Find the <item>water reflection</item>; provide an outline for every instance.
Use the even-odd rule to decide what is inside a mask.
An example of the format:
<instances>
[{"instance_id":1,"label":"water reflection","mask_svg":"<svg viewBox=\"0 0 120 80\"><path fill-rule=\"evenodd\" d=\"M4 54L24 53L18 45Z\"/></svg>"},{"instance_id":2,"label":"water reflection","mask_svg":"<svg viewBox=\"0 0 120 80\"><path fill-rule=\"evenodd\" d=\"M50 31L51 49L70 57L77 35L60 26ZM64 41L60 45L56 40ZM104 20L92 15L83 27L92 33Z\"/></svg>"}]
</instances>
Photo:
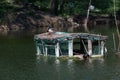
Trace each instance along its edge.
<instances>
[{"instance_id":1,"label":"water reflection","mask_svg":"<svg viewBox=\"0 0 120 80\"><path fill-rule=\"evenodd\" d=\"M55 61L55 69L58 75L60 74L60 61L61 60L57 59Z\"/></svg>"},{"instance_id":2,"label":"water reflection","mask_svg":"<svg viewBox=\"0 0 120 80\"><path fill-rule=\"evenodd\" d=\"M88 62L92 64L92 63L96 62L100 64L103 64L104 62L104 58L102 57L99 58L99 57L95 58L91 58L87 61L90 61Z\"/></svg>"},{"instance_id":3,"label":"water reflection","mask_svg":"<svg viewBox=\"0 0 120 80\"><path fill-rule=\"evenodd\" d=\"M42 62L46 63L50 60L48 60L48 56L38 55L36 57L36 63L38 63Z\"/></svg>"},{"instance_id":4,"label":"water reflection","mask_svg":"<svg viewBox=\"0 0 120 80\"><path fill-rule=\"evenodd\" d=\"M68 66L71 66L73 63L73 59L68 59Z\"/></svg>"},{"instance_id":5,"label":"water reflection","mask_svg":"<svg viewBox=\"0 0 120 80\"><path fill-rule=\"evenodd\" d=\"M74 74L75 72L75 68L74 70L75 66L74 68L74 63L73 59L68 59L67 64L69 71L70 72L72 73L70 74Z\"/></svg>"},{"instance_id":6,"label":"water reflection","mask_svg":"<svg viewBox=\"0 0 120 80\"><path fill-rule=\"evenodd\" d=\"M97 64L102 65L104 65L104 58L103 57L99 58L89 58L89 60L85 61L86 60L82 60L82 61L78 59L79 60L68 59L64 60L60 60L60 59L54 57L46 56L40 55L42 56L36 56L36 63L42 63L40 62L45 63L50 63L55 64L56 68L57 66L56 70L57 69L61 66L62 66L64 62L70 71L74 71L75 63L79 64L80 65L84 65L88 67L89 68L93 68L95 66L97 65L95 64L99 65ZM82 64L83 63L85 64Z\"/></svg>"},{"instance_id":7,"label":"water reflection","mask_svg":"<svg viewBox=\"0 0 120 80\"><path fill-rule=\"evenodd\" d=\"M56 59L55 62L56 65L60 65L60 60L58 59Z\"/></svg>"},{"instance_id":8,"label":"water reflection","mask_svg":"<svg viewBox=\"0 0 120 80\"><path fill-rule=\"evenodd\" d=\"M99 68L101 65L101 68L104 64L104 58L90 58L86 63L85 61L85 65L87 69L92 69L93 71L96 67L96 65L99 65Z\"/></svg>"}]
</instances>

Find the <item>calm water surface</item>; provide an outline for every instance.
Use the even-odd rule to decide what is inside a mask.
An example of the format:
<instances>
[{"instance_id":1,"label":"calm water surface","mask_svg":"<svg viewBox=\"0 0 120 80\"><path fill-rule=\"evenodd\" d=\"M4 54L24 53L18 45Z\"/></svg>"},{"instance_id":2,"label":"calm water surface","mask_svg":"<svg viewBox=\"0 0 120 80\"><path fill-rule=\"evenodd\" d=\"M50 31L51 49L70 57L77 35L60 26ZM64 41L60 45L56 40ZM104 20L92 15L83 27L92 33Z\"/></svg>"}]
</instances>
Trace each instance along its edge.
<instances>
[{"instance_id":1,"label":"calm water surface","mask_svg":"<svg viewBox=\"0 0 120 80\"><path fill-rule=\"evenodd\" d=\"M97 33L101 32L99 33L110 36L106 44L108 48L108 52L106 56L102 58L93 59L89 59L89 61L84 61L69 59L63 59L61 60L54 57L52 57L36 56L35 46L34 44L33 35L29 35L15 36L11 35L5 36L0 36L0 80L120 80L120 58L114 55L112 51L113 49L112 33L115 32L115 29L99 29L95 30L91 30L91 32ZM76 30L78 30L77 28Z\"/></svg>"}]
</instances>

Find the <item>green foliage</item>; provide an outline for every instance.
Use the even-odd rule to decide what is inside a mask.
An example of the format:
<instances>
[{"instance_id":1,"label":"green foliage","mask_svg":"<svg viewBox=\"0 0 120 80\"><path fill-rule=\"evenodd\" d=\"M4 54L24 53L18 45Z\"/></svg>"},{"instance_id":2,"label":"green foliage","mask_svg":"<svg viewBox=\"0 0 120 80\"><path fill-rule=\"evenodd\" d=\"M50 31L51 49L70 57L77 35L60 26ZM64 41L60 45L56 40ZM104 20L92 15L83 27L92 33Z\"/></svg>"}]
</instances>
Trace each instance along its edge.
<instances>
[{"instance_id":1,"label":"green foliage","mask_svg":"<svg viewBox=\"0 0 120 80\"><path fill-rule=\"evenodd\" d=\"M12 11L13 11L14 8L11 3L5 2L4 1L0 3L0 18Z\"/></svg>"},{"instance_id":2,"label":"green foliage","mask_svg":"<svg viewBox=\"0 0 120 80\"><path fill-rule=\"evenodd\" d=\"M48 8L49 2L51 1L47 0L42 1L44 0L37 0L33 2L34 5L39 7L40 8Z\"/></svg>"},{"instance_id":3,"label":"green foliage","mask_svg":"<svg viewBox=\"0 0 120 80\"><path fill-rule=\"evenodd\" d=\"M64 13L62 14L86 14L88 8L89 0L73 0L75 1L71 0L67 0L64 6ZM91 12L96 12L102 14L109 14L113 13L113 0L92 0L91 4L96 8ZM118 0L116 0L116 10L119 10L120 8L120 1ZM71 3L75 6L71 7L69 6L70 2Z\"/></svg>"},{"instance_id":4,"label":"green foliage","mask_svg":"<svg viewBox=\"0 0 120 80\"><path fill-rule=\"evenodd\" d=\"M87 4L90 3L85 1L85 0L78 1L80 0L73 0L75 1L71 0L67 0L65 4L64 5L64 13L62 13L67 15L78 14L85 14L87 10L87 6L88 8Z\"/></svg>"},{"instance_id":5,"label":"green foliage","mask_svg":"<svg viewBox=\"0 0 120 80\"><path fill-rule=\"evenodd\" d=\"M16 5L17 6L23 6L27 3L31 3L39 9L43 11L49 11L49 8L51 0L0 0L0 18L7 14L9 14L9 12L16 12ZM64 3L62 13L59 11L60 9L60 5L63 0L58 0L59 2L58 6L58 11L59 15L68 16L68 15L77 14L86 14L88 8L89 0L65 0ZM95 12L102 14L112 14L113 12L113 0L92 0L91 4L96 7L95 8L93 11L90 11L92 12L90 13ZM120 0L115 0L116 2L116 11L120 10ZM71 4L72 2L72 6ZM18 8L20 7L17 7Z\"/></svg>"}]
</instances>

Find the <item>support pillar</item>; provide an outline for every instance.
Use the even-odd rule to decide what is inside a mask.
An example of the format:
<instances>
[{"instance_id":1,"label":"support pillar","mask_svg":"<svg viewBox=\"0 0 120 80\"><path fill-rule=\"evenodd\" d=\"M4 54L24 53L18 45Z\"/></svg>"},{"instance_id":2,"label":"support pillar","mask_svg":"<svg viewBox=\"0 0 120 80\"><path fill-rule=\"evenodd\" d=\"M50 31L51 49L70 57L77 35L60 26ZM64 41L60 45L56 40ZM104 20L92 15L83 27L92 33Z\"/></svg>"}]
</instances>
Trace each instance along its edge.
<instances>
[{"instance_id":1,"label":"support pillar","mask_svg":"<svg viewBox=\"0 0 120 80\"><path fill-rule=\"evenodd\" d=\"M80 53L84 54L86 52L83 42L83 41L80 37Z\"/></svg>"},{"instance_id":2,"label":"support pillar","mask_svg":"<svg viewBox=\"0 0 120 80\"><path fill-rule=\"evenodd\" d=\"M35 55L40 55L41 53L39 46L36 44L36 48L37 54Z\"/></svg>"},{"instance_id":3,"label":"support pillar","mask_svg":"<svg viewBox=\"0 0 120 80\"><path fill-rule=\"evenodd\" d=\"M104 53L104 41L101 41L101 54L103 57Z\"/></svg>"},{"instance_id":4,"label":"support pillar","mask_svg":"<svg viewBox=\"0 0 120 80\"><path fill-rule=\"evenodd\" d=\"M92 55L92 41L90 40L88 40L88 54L91 55Z\"/></svg>"},{"instance_id":5,"label":"support pillar","mask_svg":"<svg viewBox=\"0 0 120 80\"><path fill-rule=\"evenodd\" d=\"M74 39L68 41L68 51L69 57L72 57L73 55L73 40Z\"/></svg>"},{"instance_id":6,"label":"support pillar","mask_svg":"<svg viewBox=\"0 0 120 80\"><path fill-rule=\"evenodd\" d=\"M59 43L57 42L55 46L55 53L56 57L57 57L61 56L59 54Z\"/></svg>"},{"instance_id":7,"label":"support pillar","mask_svg":"<svg viewBox=\"0 0 120 80\"><path fill-rule=\"evenodd\" d=\"M48 52L48 48L46 46L45 48L45 56L47 56Z\"/></svg>"}]
</instances>

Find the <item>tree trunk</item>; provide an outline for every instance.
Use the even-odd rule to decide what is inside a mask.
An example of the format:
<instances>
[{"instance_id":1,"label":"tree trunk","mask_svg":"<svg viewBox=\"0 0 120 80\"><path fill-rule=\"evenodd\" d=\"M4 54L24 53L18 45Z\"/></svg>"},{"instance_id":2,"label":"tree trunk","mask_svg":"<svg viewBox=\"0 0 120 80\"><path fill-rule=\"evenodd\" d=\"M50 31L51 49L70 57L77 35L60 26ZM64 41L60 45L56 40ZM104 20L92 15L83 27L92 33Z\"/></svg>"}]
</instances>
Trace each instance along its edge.
<instances>
[{"instance_id":1,"label":"tree trunk","mask_svg":"<svg viewBox=\"0 0 120 80\"><path fill-rule=\"evenodd\" d=\"M59 5L58 0L51 0L50 3L50 8L51 14L56 15L58 14L58 3Z\"/></svg>"},{"instance_id":2,"label":"tree trunk","mask_svg":"<svg viewBox=\"0 0 120 80\"><path fill-rule=\"evenodd\" d=\"M84 20L84 24L83 24L85 31L85 32L89 32L87 24L88 24L88 18L85 18Z\"/></svg>"},{"instance_id":3,"label":"tree trunk","mask_svg":"<svg viewBox=\"0 0 120 80\"><path fill-rule=\"evenodd\" d=\"M87 13L87 15L85 21L84 28L85 26L85 31L88 32L89 32L88 27L87 23L88 25L88 23L90 10L91 0L89 2Z\"/></svg>"},{"instance_id":4,"label":"tree trunk","mask_svg":"<svg viewBox=\"0 0 120 80\"><path fill-rule=\"evenodd\" d=\"M60 13L63 13L65 0L60 0L60 11L59 9Z\"/></svg>"}]
</instances>

